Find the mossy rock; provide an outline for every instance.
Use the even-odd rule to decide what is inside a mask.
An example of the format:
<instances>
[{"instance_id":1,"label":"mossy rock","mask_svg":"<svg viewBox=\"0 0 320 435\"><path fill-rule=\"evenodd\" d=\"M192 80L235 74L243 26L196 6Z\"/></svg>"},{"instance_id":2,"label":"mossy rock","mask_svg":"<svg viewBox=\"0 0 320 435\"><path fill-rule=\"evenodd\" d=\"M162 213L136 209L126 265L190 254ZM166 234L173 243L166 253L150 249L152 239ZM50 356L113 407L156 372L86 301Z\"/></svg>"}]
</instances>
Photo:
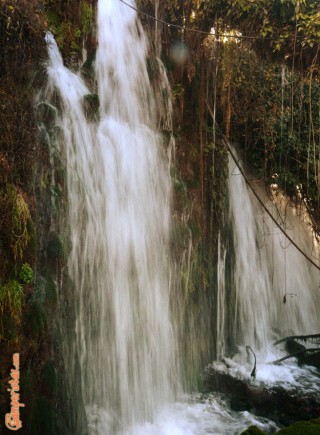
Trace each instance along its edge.
<instances>
[{"instance_id":1,"label":"mossy rock","mask_svg":"<svg viewBox=\"0 0 320 435\"><path fill-rule=\"evenodd\" d=\"M27 334L33 337L37 337L43 333L46 327L47 321L47 314L44 308L40 306L36 303L31 303L28 308L28 310L25 316L25 327Z\"/></svg>"},{"instance_id":2,"label":"mossy rock","mask_svg":"<svg viewBox=\"0 0 320 435\"><path fill-rule=\"evenodd\" d=\"M55 429L55 422L54 407L53 403L44 397L39 397L36 405L32 420L31 426L32 434L35 435L44 435L42 434L51 435L56 435L57 433Z\"/></svg>"},{"instance_id":3,"label":"mossy rock","mask_svg":"<svg viewBox=\"0 0 320 435\"><path fill-rule=\"evenodd\" d=\"M94 121L98 119L99 111L99 98L97 94L88 94L83 97L83 105L84 111L88 120L93 122Z\"/></svg>"},{"instance_id":4,"label":"mossy rock","mask_svg":"<svg viewBox=\"0 0 320 435\"><path fill-rule=\"evenodd\" d=\"M173 178L173 184L174 188L177 193L181 193L185 198L187 193L187 188L185 183L184 183L182 179L178 178Z\"/></svg>"},{"instance_id":5,"label":"mossy rock","mask_svg":"<svg viewBox=\"0 0 320 435\"><path fill-rule=\"evenodd\" d=\"M191 219L188 224L189 227L193 237L193 240L199 239L201 236L201 229L200 225L195 219Z\"/></svg>"},{"instance_id":6,"label":"mossy rock","mask_svg":"<svg viewBox=\"0 0 320 435\"><path fill-rule=\"evenodd\" d=\"M190 230L188 226L177 219L175 219L173 223L172 230L172 241L175 247L176 246L185 246L190 236Z\"/></svg>"},{"instance_id":7,"label":"mossy rock","mask_svg":"<svg viewBox=\"0 0 320 435\"><path fill-rule=\"evenodd\" d=\"M258 427L254 426L247 427L249 428L240 434L241 435L265 435L265 432L261 431Z\"/></svg>"},{"instance_id":8,"label":"mossy rock","mask_svg":"<svg viewBox=\"0 0 320 435\"><path fill-rule=\"evenodd\" d=\"M56 107L46 102L40 102L36 107L36 112L39 118L46 126L53 127L55 124L56 119L58 111Z\"/></svg>"},{"instance_id":9,"label":"mossy rock","mask_svg":"<svg viewBox=\"0 0 320 435\"><path fill-rule=\"evenodd\" d=\"M305 350L307 348L294 340L287 340L285 344L286 352L287 350L288 354L294 354Z\"/></svg>"},{"instance_id":10,"label":"mossy rock","mask_svg":"<svg viewBox=\"0 0 320 435\"><path fill-rule=\"evenodd\" d=\"M30 299L30 303L33 304L37 304L40 306L44 306L44 305L46 301L46 288L47 282L45 278L41 276L39 276L35 284L34 290Z\"/></svg>"},{"instance_id":11,"label":"mossy rock","mask_svg":"<svg viewBox=\"0 0 320 435\"><path fill-rule=\"evenodd\" d=\"M286 428L282 429L281 430L277 432L277 434L282 435L300 435L304 434L309 435L319 435L320 433L320 418L318 418L313 420L307 421L300 421L293 424Z\"/></svg>"},{"instance_id":12,"label":"mossy rock","mask_svg":"<svg viewBox=\"0 0 320 435\"><path fill-rule=\"evenodd\" d=\"M51 140L50 135L47 128L42 124L39 127L39 138L42 145L48 150L50 150L51 144Z\"/></svg>"},{"instance_id":13,"label":"mossy rock","mask_svg":"<svg viewBox=\"0 0 320 435\"><path fill-rule=\"evenodd\" d=\"M47 248L47 254L49 258L55 260L60 259L64 259L66 254L65 251L65 247L62 241L58 235L56 234L51 234L48 241Z\"/></svg>"},{"instance_id":14,"label":"mossy rock","mask_svg":"<svg viewBox=\"0 0 320 435\"><path fill-rule=\"evenodd\" d=\"M2 323L3 321L4 334L2 335L1 333L0 338L0 339L4 339L6 341L10 343L18 343L20 338L20 328L15 319L14 319L7 315L4 315L3 318Z\"/></svg>"},{"instance_id":15,"label":"mossy rock","mask_svg":"<svg viewBox=\"0 0 320 435\"><path fill-rule=\"evenodd\" d=\"M86 59L81 67L81 72L86 76L89 78L93 78L94 74L94 63L96 56L96 48L90 48L92 49L88 52L87 57Z\"/></svg>"},{"instance_id":16,"label":"mossy rock","mask_svg":"<svg viewBox=\"0 0 320 435\"><path fill-rule=\"evenodd\" d=\"M57 11L52 7L51 8L47 8L46 15L49 26L49 27L54 28L60 25L62 20Z\"/></svg>"},{"instance_id":17,"label":"mossy rock","mask_svg":"<svg viewBox=\"0 0 320 435\"><path fill-rule=\"evenodd\" d=\"M41 377L43 382L45 386L45 390L50 394L54 394L56 390L57 384L57 375L54 363L51 359L45 365L42 370Z\"/></svg>"},{"instance_id":18,"label":"mossy rock","mask_svg":"<svg viewBox=\"0 0 320 435\"><path fill-rule=\"evenodd\" d=\"M320 418L308 421L300 421L295 423L291 425L286 428L280 430L275 434L284 435L316 435L320 434ZM251 426L239 435L265 435L265 433L255 426Z\"/></svg>"},{"instance_id":19,"label":"mossy rock","mask_svg":"<svg viewBox=\"0 0 320 435\"><path fill-rule=\"evenodd\" d=\"M22 392L23 390L23 397L25 397L32 398L34 395L34 391L35 393L37 383L34 377L34 372L33 374L32 370L26 369L28 370L22 370L21 375L20 383L21 389Z\"/></svg>"},{"instance_id":20,"label":"mossy rock","mask_svg":"<svg viewBox=\"0 0 320 435\"><path fill-rule=\"evenodd\" d=\"M49 276L51 275L47 276L46 285L46 291L47 301L52 304L55 305L57 302L57 286L55 282L51 276Z\"/></svg>"}]
</instances>

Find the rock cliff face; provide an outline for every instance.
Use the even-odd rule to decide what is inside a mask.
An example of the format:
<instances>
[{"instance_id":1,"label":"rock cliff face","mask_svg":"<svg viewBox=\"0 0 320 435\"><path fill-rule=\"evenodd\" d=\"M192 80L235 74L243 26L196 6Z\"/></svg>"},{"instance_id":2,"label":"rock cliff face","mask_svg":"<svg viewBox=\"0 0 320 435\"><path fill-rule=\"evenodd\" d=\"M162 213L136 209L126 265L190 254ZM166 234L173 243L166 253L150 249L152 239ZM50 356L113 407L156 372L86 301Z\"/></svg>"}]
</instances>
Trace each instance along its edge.
<instances>
[{"instance_id":1,"label":"rock cliff face","mask_svg":"<svg viewBox=\"0 0 320 435\"><path fill-rule=\"evenodd\" d=\"M1 39L0 56L0 203L1 210L0 227L0 305L1 317L0 324L1 360L0 364L1 388L1 414L3 418L10 406L10 397L7 391L13 354L20 352L21 388L26 390L20 395L29 408L28 414L32 413L28 396L28 366L34 362L35 350L40 344L35 338L32 326L32 312L28 301L33 293L36 274L36 255L37 234L35 226L37 205L35 198L34 181L36 154L37 129L33 114L34 74L44 53L44 20L36 2L3 0L0 7L0 35ZM4 418L0 419L0 431L4 433ZM41 358L39 353L37 365L41 371Z\"/></svg>"},{"instance_id":2,"label":"rock cliff face","mask_svg":"<svg viewBox=\"0 0 320 435\"><path fill-rule=\"evenodd\" d=\"M72 422L66 412L67 394L64 385L57 327L53 325L57 307L57 276L64 262L59 242L50 230L51 224L51 179L49 155L38 124L38 111L35 107L35 97L44 81L43 63L47 57L44 37L48 27L48 15L43 1L3 0L0 6L0 166L0 294L1 396L0 405L1 409L0 432L6 433L4 416L10 409L10 395L7 391L14 352L20 355L20 402L26 405L19 410L23 426L20 432L28 434L44 434L67 433Z\"/></svg>"}]
</instances>

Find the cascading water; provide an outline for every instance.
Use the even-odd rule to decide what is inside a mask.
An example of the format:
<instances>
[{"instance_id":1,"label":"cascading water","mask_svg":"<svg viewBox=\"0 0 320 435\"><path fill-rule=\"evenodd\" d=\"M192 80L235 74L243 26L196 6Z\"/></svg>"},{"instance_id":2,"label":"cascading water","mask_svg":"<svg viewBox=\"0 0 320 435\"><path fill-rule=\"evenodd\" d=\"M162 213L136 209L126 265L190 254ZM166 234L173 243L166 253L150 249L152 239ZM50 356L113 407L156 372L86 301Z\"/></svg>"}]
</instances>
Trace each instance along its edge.
<instances>
[{"instance_id":1,"label":"cascading water","mask_svg":"<svg viewBox=\"0 0 320 435\"><path fill-rule=\"evenodd\" d=\"M221 236L219 233L218 244L218 256L217 279L217 296L216 319L216 329L218 332L216 342L216 358L219 360L225 356L225 344L226 324L225 326L226 316L225 310L226 304L226 285L225 281L226 265L226 249L222 245L221 240Z\"/></svg>"},{"instance_id":2,"label":"cascading water","mask_svg":"<svg viewBox=\"0 0 320 435\"><path fill-rule=\"evenodd\" d=\"M96 123L87 121L83 107L84 100L90 91L80 77L63 66L63 62L53 38L49 35L47 39L49 53L47 101L58 92L62 108L55 122L62 129L56 144L59 153L65 161L71 246L68 262L68 271L75 287L76 327L75 342L71 344L69 362L79 357L81 387L90 433L113 434L136 422L150 420L159 407L173 399L176 385L179 381L177 357L169 309L169 258L170 204L171 187L168 166L161 149L161 139L155 128L155 104L150 87L145 60L147 46L145 36L133 10L114 0L100 0L98 4L98 45L95 66L100 106L100 120Z\"/></svg>"},{"instance_id":3,"label":"cascading water","mask_svg":"<svg viewBox=\"0 0 320 435\"><path fill-rule=\"evenodd\" d=\"M297 335L317 333L320 327L318 312L320 308L319 283L319 271L303 257L301 253L287 239L258 203L257 199L253 197L235 164L230 157L229 166L229 224L232 231L229 249L229 261L232 267L226 267L226 275L231 274L231 281L227 285L223 278L219 284L218 296L221 295L217 305L225 307L224 315L229 328L227 333L224 326L218 327L217 340L224 343L228 340L227 334L231 336L233 346L250 346L257 351L261 351L264 356L271 350L271 345L276 339L290 335ZM280 223L281 218L288 234L305 252L309 252L312 241L311 233L298 215L297 210L289 206L288 201L279 193L272 202L265 197L265 201L274 217ZM226 300L226 290L220 290L229 285L229 304ZM271 359L276 359L274 353ZM259 193L263 198L263 192ZM226 264L224 259L222 265Z\"/></svg>"},{"instance_id":4,"label":"cascading water","mask_svg":"<svg viewBox=\"0 0 320 435\"><path fill-rule=\"evenodd\" d=\"M227 237L221 240L218 273L217 310L217 361L207 368L209 374L212 367L215 375L227 375L229 380L237 378L249 384L258 392L260 386L266 392L270 386L274 394L277 388L290 391L291 397L299 397L304 394L316 399L320 392L318 369L306 365L300 368L294 358L287 358L284 343L280 346L273 345L277 340L290 336L319 334L320 324L318 313L320 308L319 279L319 270L310 262L319 262L319 245L313 238L303 200L294 205L279 190L277 184L272 184L269 196L257 182L253 188L263 202L263 207L252 193L230 155L229 160L229 214L227 224ZM309 262L294 244L310 257L310 247L313 247L312 258ZM317 347L317 343L309 342L307 348ZM293 245L280 229L280 226L294 243ZM281 364L273 364L277 360L281 360ZM273 218L266 212L265 206Z\"/></svg>"}]
</instances>

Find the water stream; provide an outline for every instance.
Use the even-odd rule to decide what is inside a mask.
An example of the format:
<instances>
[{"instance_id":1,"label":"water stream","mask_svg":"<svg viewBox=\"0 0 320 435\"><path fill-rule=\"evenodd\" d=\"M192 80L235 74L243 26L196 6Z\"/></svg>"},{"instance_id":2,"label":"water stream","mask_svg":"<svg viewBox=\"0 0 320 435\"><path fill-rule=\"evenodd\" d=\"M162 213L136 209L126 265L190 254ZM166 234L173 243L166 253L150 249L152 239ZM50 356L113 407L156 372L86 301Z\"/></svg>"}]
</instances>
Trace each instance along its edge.
<instances>
[{"instance_id":1,"label":"water stream","mask_svg":"<svg viewBox=\"0 0 320 435\"><path fill-rule=\"evenodd\" d=\"M67 168L68 217L71 247L68 262L68 271L75 288L76 340L71 345L69 361L79 358L81 389L91 433L115 433L135 422L151 419L156 410L173 399L179 383L179 374L174 335L170 319L169 304L170 279L169 258L170 208L171 185L167 161L163 155L161 138L156 129L155 105L150 86L145 61L147 45L145 36L133 10L116 1L102 1L98 5L98 46L95 65L100 110L98 122L89 122L85 116L84 100L91 92L80 76L65 67L52 35L47 36L49 54L47 99L58 92L62 107L56 121L62 131L55 145Z\"/></svg>"}]
</instances>

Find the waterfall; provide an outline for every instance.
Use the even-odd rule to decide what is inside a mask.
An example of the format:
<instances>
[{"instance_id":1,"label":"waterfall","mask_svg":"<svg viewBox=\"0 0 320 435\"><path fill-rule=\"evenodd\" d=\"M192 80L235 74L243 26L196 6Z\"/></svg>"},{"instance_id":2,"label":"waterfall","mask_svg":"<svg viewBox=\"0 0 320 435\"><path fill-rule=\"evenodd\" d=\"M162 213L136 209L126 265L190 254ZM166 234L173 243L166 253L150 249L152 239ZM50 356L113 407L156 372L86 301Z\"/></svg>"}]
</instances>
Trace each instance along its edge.
<instances>
[{"instance_id":1,"label":"waterfall","mask_svg":"<svg viewBox=\"0 0 320 435\"><path fill-rule=\"evenodd\" d=\"M49 58L47 69L48 77L46 101L53 104L59 95L59 109L55 122L59 129L54 150L64 162L66 172L68 223L71 248L68 259L68 272L74 285L75 330L74 342L69 343L68 368L71 377L79 377L90 434L113 434L122 432L133 423L151 420L156 410L173 399L179 379L176 347L169 307L170 277L169 242L171 185L168 164L162 149L162 140L156 129L156 107L146 69L147 40L134 11L117 0L98 0L98 46L95 64L95 71L100 107L98 121L87 120L84 109L84 101L91 92L79 74L72 72L64 66L53 36L47 35ZM78 376L72 365L77 358L80 366Z\"/></svg>"},{"instance_id":2,"label":"waterfall","mask_svg":"<svg viewBox=\"0 0 320 435\"><path fill-rule=\"evenodd\" d=\"M67 238L68 252L67 271L71 284L62 286L60 300L70 317L64 325L66 336L63 345L66 369L70 382L76 416L76 433L95 435L119 434L224 433L240 433L251 421L258 422L250 413L228 414L226 403L214 397L185 397L183 402L174 402L180 392L180 354L196 356L206 338L198 335L204 324L216 325L217 331L216 351L220 358L234 348L249 345L257 351L267 349L272 341L287 334L314 333L319 325L318 274L285 239L251 196L241 176L230 161L228 240L220 235L217 270L217 301L215 322L191 313L189 351L176 345L177 319L173 320L170 305L173 277L169 246L171 226L170 217L171 188L170 173L170 145L166 155L157 125L171 132L171 121L156 103L146 67L148 48L146 37L133 9L116 0L98 0L97 45L93 83L88 84L80 74L65 67L54 38L49 33L46 38L49 57L47 64L48 81L40 101L49 113L46 125L51 162L59 161L61 165L52 176L52 184L63 184L66 216L52 226ZM191 235L185 255L187 289L191 272L192 239ZM96 91L100 112L88 114L88 102L95 98ZM298 235L302 246L310 244L309 234L302 228ZM204 298L197 304L201 315L213 307L204 307ZM167 79L162 77L159 88L169 89ZM168 99L161 105L171 111L171 103ZM176 301L175 313L184 312ZM289 219L297 222L300 218L291 213ZM276 216L278 210L271 204L270 208ZM81 415L82 405L86 412L85 418ZM158 60L159 76L163 69ZM270 424L263 420L261 427Z\"/></svg>"},{"instance_id":3,"label":"waterfall","mask_svg":"<svg viewBox=\"0 0 320 435\"><path fill-rule=\"evenodd\" d=\"M218 254L217 277L217 296L216 319L216 328L217 332L216 343L216 357L219 361L225 354L225 339L226 323L225 313L226 301L226 282L225 278L226 268L226 249L222 245L221 240L221 236L219 233L218 242Z\"/></svg>"},{"instance_id":4,"label":"waterfall","mask_svg":"<svg viewBox=\"0 0 320 435\"><path fill-rule=\"evenodd\" d=\"M228 222L229 236L227 259L220 262L222 270L226 263L224 280L220 278L218 293L218 307L225 306L224 314L218 314L222 320L218 326L217 337L218 342L223 343L232 340L228 352L235 352L235 346L239 348L248 345L265 357L270 349L270 344L279 338L291 335L313 334L319 332L319 312L320 308L319 285L319 272L286 238L249 190L231 157L229 163L229 218ZM275 192L271 200L257 184L256 189L275 219L285 225L286 231L295 242L308 254L313 243L311 231L306 222L303 222L298 208L292 207L289 200L280 192ZM229 325L226 333L225 323ZM227 304L226 291L229 295ZM225 279L229 275L228 283Z\"/></svg>"}]
</instances>

